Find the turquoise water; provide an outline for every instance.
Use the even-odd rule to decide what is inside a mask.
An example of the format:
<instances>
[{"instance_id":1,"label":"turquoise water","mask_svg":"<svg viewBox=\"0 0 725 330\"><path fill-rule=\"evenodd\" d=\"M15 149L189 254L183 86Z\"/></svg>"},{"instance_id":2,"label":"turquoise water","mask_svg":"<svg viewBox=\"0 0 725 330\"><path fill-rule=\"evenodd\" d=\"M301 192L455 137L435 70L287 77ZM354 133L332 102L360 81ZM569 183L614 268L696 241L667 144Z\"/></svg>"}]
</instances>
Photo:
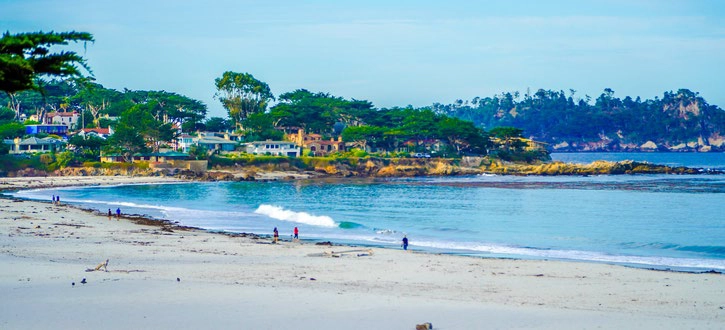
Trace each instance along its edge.
<instances>
[{"instance_id":1,"label":"turquoise water","mask_svg":"<svg viewBox=\"0 0 725 330\"><path fill-rule=\"evenodd\" d=\"M63 201L104 211L120 207L124 213L134 213L178 221L182 224L214 230L268 234L277 226L283 239L289 238L295 225L299 227L301 238L399 248L403 234L408 236L412 249L479 256L574 260L634 265L643 267L725 271L725 175L625 175L585 177L533 177L483 176L373 180L332 180L324 181L195 183L72 188L15 192L18 197L49 200L51 195L60 195Z\"/></svg>"}]
</instances>

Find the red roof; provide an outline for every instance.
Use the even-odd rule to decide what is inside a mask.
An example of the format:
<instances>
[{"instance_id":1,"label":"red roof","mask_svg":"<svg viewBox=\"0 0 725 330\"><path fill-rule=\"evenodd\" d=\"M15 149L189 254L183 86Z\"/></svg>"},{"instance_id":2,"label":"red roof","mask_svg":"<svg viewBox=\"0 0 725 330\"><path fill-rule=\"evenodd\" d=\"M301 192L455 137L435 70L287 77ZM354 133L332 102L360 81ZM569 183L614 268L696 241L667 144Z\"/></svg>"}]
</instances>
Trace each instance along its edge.
<instances>
[{"instance_id":1,"label":"red roof","mask_svg":"<svg viewBox=\"0 0 725 330\"><path fill-rule=\"evenodd\" d=\"M87 133L94 132L101 135L109 135L110 133L110 132L109 128L85 128L81 130L85 133Z\"/></svg>"}]
</instances>

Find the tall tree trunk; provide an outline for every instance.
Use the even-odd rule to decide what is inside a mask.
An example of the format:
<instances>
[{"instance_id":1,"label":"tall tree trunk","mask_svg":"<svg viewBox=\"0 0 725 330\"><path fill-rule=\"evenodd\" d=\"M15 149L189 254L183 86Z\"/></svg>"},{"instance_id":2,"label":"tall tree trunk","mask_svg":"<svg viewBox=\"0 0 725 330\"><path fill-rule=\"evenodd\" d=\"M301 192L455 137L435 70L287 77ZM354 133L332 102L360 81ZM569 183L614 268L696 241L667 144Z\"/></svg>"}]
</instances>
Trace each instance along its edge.
<instances>
[{"instance_id":1,"label":"tall tree trunk","mask_svg":"<svg viewBox=\"0 0 725 330\"><path fill-rule=\"evenodd\" d=\"M17 96L15 92L7 92L8 97L9 95L10 103L10 108L15 111L15 119L18 120L20 119L20 107L21 103L17 98Z\"/></svg>"}]
</instances>

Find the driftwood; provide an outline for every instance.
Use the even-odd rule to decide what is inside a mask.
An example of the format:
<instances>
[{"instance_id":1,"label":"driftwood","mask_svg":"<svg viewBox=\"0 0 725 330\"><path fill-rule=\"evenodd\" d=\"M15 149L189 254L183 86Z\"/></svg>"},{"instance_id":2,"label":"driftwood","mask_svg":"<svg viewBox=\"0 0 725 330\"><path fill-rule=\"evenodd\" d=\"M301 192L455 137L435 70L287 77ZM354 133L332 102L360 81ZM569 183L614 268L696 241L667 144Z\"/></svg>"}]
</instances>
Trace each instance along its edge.
<instances>
[{"instance_id":1,"label":"driftwood","mask_svg":"<svg viewBox=\"0 0 725 330\"><path fill-rule=\"evenodd\" d=\"M109 261L109 259L106 259L105 262L102 262L99 264L94 268L92 268L86 269L86 272L100 271L100 270L102 267L105 272L108 272L107 268Z\"/></svg>"}]
</instances>

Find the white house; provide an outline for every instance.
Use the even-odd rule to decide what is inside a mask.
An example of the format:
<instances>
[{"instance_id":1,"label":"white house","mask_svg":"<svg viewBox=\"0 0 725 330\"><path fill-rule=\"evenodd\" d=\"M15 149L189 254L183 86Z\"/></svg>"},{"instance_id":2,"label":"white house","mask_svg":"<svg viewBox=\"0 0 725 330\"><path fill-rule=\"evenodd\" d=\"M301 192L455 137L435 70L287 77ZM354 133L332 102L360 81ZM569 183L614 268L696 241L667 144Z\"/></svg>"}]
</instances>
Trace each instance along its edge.
<instances>
[{"instance_id":1,"label":"white house","mask_svg":"<svg viewBox=\"0 0 725 330\"><path fill-rule=\"evenodd\" d=\"M246 144L246 152L253 154L260 154L265 155L265 154L282 156L295 157L299 157L301 153L301 149L293 142L285 141L254 141Z\"/></svg>"},{"instance_id":2,"label":"white house","mask_svg":"<svg viewBox=\"0 0 725 330\"><path fill-rule=\"evenodd\" d=\"M177 150L183 152L188 153L191 147L191 146L195 145L197 140L198 140L198 137L192 135L186 134L182 134L177 137Z\"/></svg>"},{"instance_id":3,"label":"white house","mask_svg":"<svg viewBox=\"0 0 725 330\"><path fill-rule=\"evenodd\" d=\"M177 150L184 152L189 152L191 146L196 145L201 146L210 151L234 151L238 144L238 142L217 136L215 134L207 132L200 132L197 136L186 134L181 134L177 139Z\"/></svg>"},{"instance_id":4,"label":"white house","mask_svg":"<svg viewBox=\"0 0 725 330\"><path fill-rule=\"evenodd\" d=\"M80 116L78 112L72 111L74 112L54 112L46 114L45 119L45 124L56 124L65 125L70 130L77 127L78 121Z\"/></svg>"},{"instance_id":5,"label":"white house","mask_svg":"<svg viewBox=\"0 0 725 330\"><path fill-rule=\"evenodd\" d=\"M108 128L85 128L80 130L77 134L84 137L89 136L93 136L98 137L103 139L107 139L108 137L114 133L112 128L110 127Z\"/></svg>"}]
</instances>

